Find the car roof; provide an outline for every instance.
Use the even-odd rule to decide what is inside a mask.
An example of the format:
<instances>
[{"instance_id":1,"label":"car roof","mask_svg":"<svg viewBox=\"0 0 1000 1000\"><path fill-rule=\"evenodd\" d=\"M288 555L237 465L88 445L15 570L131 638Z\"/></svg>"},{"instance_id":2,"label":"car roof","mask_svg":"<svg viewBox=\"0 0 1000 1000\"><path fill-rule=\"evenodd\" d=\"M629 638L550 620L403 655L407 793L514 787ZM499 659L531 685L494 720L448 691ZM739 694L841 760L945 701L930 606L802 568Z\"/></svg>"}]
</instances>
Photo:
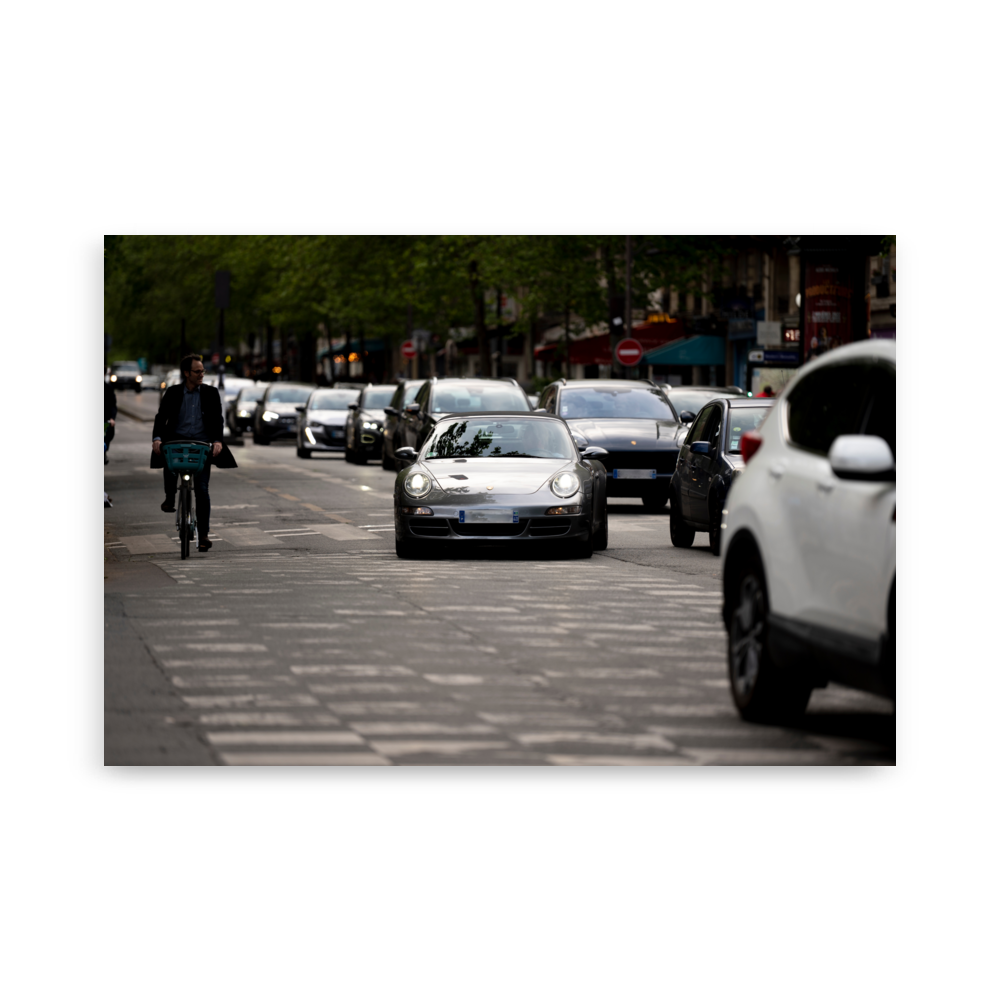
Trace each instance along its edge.
<instances>
[{"instance_id":1,"label":"car roof","mask_svg":"<svg viewBox=\"0 0 1000 1000\"><path fill-rule=\"evenodd\" d=\"M740 408L759 406L772 406L776 401L777 397L750 397L742 396L727 400L730 406Z\"/></svg>"},{"instance_id":2,"label":"car roof","mask_svg":"<svg viewBox=\"0 0 1000 1000\"><path fill-rule=\"evenodd\" d=\"M719 395L745 395L745 393L735 387L729 387L694 385L680 385L676 386L663 387L668 389L668 394L672 391L686 391L709 392Z\"/></svg>"},{"instance_id":3,"label":"car roof","mask_svg":"<svg viewBox=\"0 0 1000 1000\"><path fill-rule=\"evenodd\" d=\"M568 380L563 384L563 388L591 387L596 385L612 387L635 388L642 388L646 389L661 388L648 380L644 379L633 380L623 379L581 379L579 380Z\"/></svg>"},{"instance_id":4,"label":"car roof","mask_svg":"<svg viewBox=\"0 0 1000 1000\"><path fill-rule=\"evenodd\" d=\"M524 418L554 420L565 425L564 420L557 415L545 412L510 410L501 410L499 411L450 411L441 415L440 419L465 416L472 417L487 417L502 416Z\"/></svg>"}]
</instances>

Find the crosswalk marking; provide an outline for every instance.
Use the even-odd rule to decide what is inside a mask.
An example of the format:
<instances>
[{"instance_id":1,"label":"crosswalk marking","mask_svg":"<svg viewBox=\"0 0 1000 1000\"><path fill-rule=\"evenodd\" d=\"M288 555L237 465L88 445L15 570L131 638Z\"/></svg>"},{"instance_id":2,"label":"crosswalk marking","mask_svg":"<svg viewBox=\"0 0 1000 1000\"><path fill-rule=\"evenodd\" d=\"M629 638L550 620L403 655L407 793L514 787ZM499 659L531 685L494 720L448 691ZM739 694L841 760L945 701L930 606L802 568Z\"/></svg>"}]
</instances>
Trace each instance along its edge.
<instances>
[{"instance_id":1,"label":"crosswalk marking","mask_svg":"<svg viewBox=\"0 0 1000 1000\"><path fill-rule=\"evenodd\" d=\"M330 745L364 745L364 740L356 732L346 731L269 731L259 732L210 732L205 735L211 744L217 746L257 746Z\"/></svg>"},{"instance_id":2,"label":"crosswalk marking","mask_svg":"<svg viewBox=\"0 0 1000 1000\"><path fill-rule=\"evenodd\" d=\"M361 753L341 752L339 753L224 753L220 755L224 763L231 766L389 766L392 762L375 753Z\"/></svg>"}]
</instances>

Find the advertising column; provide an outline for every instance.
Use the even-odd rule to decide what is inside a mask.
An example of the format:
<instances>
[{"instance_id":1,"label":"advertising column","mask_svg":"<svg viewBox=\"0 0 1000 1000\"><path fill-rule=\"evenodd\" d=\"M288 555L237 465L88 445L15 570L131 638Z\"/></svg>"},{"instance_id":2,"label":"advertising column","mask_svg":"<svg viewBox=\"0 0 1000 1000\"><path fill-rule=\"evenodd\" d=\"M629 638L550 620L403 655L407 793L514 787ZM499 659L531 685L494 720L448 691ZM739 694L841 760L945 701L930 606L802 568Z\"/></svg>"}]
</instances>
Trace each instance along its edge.
<instances>
[{"instance_id":1,"label":"advertising column","mask_svg":"<svg viewBox=\"0 0 1000 1000\"><path fill-rule=\"evenodd\" d=\"M834 348L851 342L854 338L852 328L852 291L851 272L848 261L832 259L824 261L806 259L805 264L805 293L802 305L803 320L801 332L803 363Z\"/></svg>"}]
</instances>

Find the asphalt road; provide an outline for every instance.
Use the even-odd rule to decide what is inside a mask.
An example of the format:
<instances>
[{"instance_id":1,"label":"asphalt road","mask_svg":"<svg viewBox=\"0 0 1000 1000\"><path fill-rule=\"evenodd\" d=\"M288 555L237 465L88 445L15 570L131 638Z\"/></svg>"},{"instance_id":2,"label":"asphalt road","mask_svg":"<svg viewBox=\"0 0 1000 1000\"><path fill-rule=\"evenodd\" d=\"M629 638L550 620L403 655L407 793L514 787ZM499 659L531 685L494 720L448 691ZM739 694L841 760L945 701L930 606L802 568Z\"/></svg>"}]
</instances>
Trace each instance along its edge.
<instances>
[{"instance_id":1,"label":"asphalt road","mask_svg":"<svg viewBox=\"0 0 1000 1000\"><path fill-rule=\"evenodd\" d=\"M105 510L105 760L107 764L268 765L545 765L852 764L895 763L895 722L890 702L833 685L815 692L801 728L760 727L739 720L728 693L719 587L720 561L709 553L707 533L698 535L690 551L671 547L666 513L647 513L637 500L610 506L610 548L587 561L540 558L487 549L410 563L395 558L392 528L392 475L375 463L353 467L337 455L298 460L293 444L233 447L240 468L212 471L212 550L181 561L171 515L163 514L161 472L148 469L150 431L157 395L122 393L120 414L104 480L114 507Z\"/></svg>"}]
</instances>

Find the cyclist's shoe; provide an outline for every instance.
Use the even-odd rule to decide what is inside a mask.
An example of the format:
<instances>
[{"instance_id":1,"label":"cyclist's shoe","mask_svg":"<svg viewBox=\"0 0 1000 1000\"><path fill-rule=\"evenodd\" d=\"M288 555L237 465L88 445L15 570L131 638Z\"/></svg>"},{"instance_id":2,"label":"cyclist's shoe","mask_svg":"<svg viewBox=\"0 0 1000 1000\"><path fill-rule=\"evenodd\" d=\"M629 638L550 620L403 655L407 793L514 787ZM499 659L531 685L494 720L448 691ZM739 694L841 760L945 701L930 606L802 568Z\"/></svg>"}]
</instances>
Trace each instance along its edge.
<instances>
[{"instance_id":1,"label":"cyclist's shoe","mask_svg":"<svg viewBox=\"0 0 1000 1000\"><path fill-rule=\"evenodd\" d=\"M176 512L176 509L173 498L167 498L161 505L161 510L168 513Z\"/></svg>"},{"instance_id":2,"label":"cyclist's shoe","mask_svg":"<svg viewBox=\"0 0 1000 1000\"><path fill-rule=\"evenodd\" d=\"M212 546L212 542L207 538L199 538L198 552L207 552Z\"/></svg>"}]
</instances>

